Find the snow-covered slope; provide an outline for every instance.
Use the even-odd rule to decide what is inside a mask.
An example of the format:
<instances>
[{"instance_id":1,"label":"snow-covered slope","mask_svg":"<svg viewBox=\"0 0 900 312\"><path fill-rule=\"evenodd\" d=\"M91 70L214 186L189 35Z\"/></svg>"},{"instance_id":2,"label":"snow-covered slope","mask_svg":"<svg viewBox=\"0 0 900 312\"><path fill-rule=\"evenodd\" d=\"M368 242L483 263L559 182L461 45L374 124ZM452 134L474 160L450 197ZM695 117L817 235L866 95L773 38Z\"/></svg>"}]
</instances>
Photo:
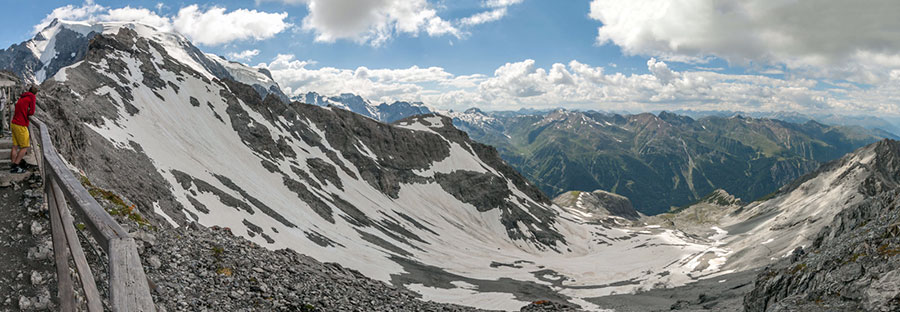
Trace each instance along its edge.
<instances>
[{"instance_id":1,"label":"snow-covered slope","mask_svg":"<svg viewBox=\"0 0 900 312\"><path fill-rule=\"evenodd\" d=\"M795 248L809 246L816 234L832 221L837 214L847 208L858 204L867 198L878 195L883 189L896 187L897 176L885 176L880 167L886 165L879 161L878 149L889 148L896 148L897 144L890 144L888 139L864 147L838 160L831 162L780 190L777 196L765 201L752 203L725 217L722 222L731 236L726 246L731 249L741 251L740 255L730 258L728 268L741 269L758 266L763 263L789 256ZM877 190L871 188L877 184Z\"/></svg>"},{"instance_id":2,"label":"snow-covered slope","mask_svg":"<svg viewBox=\"0 0 900 312\"><path fill-rule=\"evenodd\" d=\"M412 289L427 299L487 308L516 309L536 299L566 300L593 309L583 298L665 285L679 285L700 277L716 275L727 251L717 246L715 238L692 238L673 230L651 227L615 227L593 223L555 205L501 159L493 148L471 141L465 133L453 127L449 118L434 114L407 118L390 125L341 109L286 102L272 96L261 98L254 86L231 79L245 77L206 56L176 34L161 33L145 25L106 23L92 42L83 61L70 66L43 85L42 116L52 126L58 148L68 161L86 172L93 183L121 194L158 223L180 226L192 221L226 227L270 249L290 248L325 262L336 262L359 271L369 277Z\"/></svg>"}]
</instances>

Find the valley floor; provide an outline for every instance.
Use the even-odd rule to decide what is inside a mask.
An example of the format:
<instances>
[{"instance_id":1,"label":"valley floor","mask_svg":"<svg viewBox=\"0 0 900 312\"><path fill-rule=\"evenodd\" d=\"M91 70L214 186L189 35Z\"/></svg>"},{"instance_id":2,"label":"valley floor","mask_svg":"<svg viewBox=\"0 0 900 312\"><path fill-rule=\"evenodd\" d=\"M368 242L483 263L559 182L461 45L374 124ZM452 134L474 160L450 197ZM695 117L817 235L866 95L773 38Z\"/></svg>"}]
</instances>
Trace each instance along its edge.
<instances>
[{"instance_id":1,"label":"valley floor","mask_svg":"<svg viewBox=\"0 0 900 312\"><path fill-rule=\"evenodd\" d=\"M720 276L702 280L682 286L670 288L653 289L648 291L630 294L615 295L585 299L603 309L612 309L618 312L672 311L676 310L697 311L743 311L743 296L753 289L753 283L759 271L754 269Z\"/></svg>"}]
</instances>

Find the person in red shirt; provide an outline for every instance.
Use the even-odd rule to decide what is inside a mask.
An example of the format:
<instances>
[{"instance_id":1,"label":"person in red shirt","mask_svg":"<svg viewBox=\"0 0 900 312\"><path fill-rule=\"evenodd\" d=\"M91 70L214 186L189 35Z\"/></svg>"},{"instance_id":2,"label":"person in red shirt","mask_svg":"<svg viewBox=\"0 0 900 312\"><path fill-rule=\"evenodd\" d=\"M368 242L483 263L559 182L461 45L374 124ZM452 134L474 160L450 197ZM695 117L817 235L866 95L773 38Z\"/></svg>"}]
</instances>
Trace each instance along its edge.
<instances>
[{"instance_id":1,"label":"person in red shirt","mask_svg":"<svg viewBox=\"0 0 900 312\"><path fill-rule=\"evenodd\" d=\"M12 134L13 145L11 151L11 173L24 173L29 165L23 159L30 147L30 139L28 127L29 125L29 117L35 113L36 109L36 96L38 89L37 85L32 85L28 90L22 94L16 104L13 118L10 127Z\"/></svg>"}]
</instances>

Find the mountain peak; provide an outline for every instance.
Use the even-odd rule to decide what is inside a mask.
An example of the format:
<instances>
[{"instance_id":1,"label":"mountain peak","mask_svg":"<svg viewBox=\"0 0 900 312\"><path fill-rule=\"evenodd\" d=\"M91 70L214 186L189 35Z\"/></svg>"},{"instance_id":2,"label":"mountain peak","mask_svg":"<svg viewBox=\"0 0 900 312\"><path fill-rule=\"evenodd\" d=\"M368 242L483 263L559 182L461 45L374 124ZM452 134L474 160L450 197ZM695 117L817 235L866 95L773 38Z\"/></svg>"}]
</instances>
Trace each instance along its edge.
<instances>
[{"instance_id":1,"label":"mountain peak","mask_svg":"<svg viewBox=\"0 0 900 312\"><path fill-rule=\"evenodd\" d=\"M485 113L480 109L476 107L472 107L470 108L465 110L464 113L467 114L478 114L485 115Z\"/></svg>"},{"instance_id":2,"label":"mountain peak","mask_svg":"<svg viewBox=\"0 0 900 312\"><path fill-rule=\"evenodd\" d=\"M715 190L700 200L700 201L721 206L730 206L735 205L739 206L743 204L740 198L738 198L730 194L725 190L720 188Z\"/></svg>"}]
</instances>

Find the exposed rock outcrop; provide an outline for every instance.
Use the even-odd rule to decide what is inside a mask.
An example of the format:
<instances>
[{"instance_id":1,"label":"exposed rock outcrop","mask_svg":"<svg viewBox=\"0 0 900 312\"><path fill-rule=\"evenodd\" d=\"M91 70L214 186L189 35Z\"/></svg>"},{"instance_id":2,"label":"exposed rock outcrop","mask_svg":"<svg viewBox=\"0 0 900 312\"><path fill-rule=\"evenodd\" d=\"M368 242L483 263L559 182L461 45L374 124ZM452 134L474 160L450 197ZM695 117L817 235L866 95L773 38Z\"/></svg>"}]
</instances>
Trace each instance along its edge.
<instances>
[{"instance_id":1,"label":"exposed rock outcrop","mask_svg":"<svg viewBox=\"0 0 900 312\"><path fill-rule=\"evenodd\" d=\"M744 304L747 311L780 311L803 310L841 311L852 310L879 311L900 311L900 215L900 146L900 142L885 139L871 147L874 151L861 161L862 167L872 172L858 187L860 192L868 196L860 202L841 210L814 238L811 245L796 249L791 256L780 260L767 268L758 275L753 291L746 296Z\"/></svg>"},{"instance_id":2,"label":"exposed rock outcrop","mask_svg":"<svg viewBox=\"0 0 900 312\"><path fill-rule=\"evenodd\" d=\"M571 208L592 215L590 218L601 218L609 216L614 216L632 220L636 220L641 217L633 207L630 200L623 196L602 190L596 190L592 192L570 191L562 194L553 199L553 203L562 207Z\"/></svg>"}]
</instances>

